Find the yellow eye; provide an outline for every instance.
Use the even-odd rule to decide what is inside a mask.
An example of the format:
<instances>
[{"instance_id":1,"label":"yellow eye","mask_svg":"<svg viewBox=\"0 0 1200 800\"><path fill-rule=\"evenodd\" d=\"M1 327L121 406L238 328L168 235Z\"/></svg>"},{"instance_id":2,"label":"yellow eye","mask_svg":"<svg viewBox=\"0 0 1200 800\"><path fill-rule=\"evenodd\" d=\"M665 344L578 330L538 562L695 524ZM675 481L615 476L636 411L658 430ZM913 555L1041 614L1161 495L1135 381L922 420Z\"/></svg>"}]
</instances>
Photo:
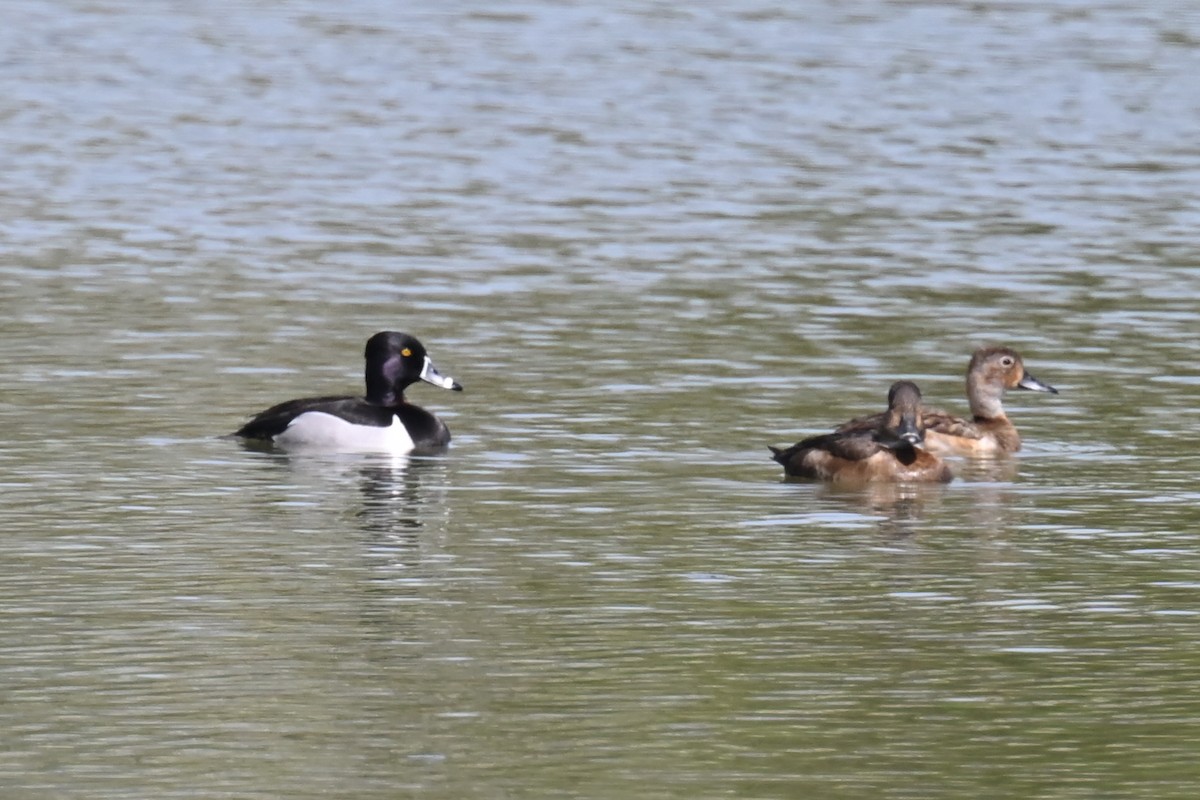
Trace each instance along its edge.
<instances>
[{"instance_id":1,"label":"yellow eye","mask_svg":"<svg viewBox=\"0 0 1200 800\"><path fill-rule=\"evenodd\" d=\"M412 355L412 350L406 347L401 350L401 355L404 357L408 357Z\"/></svg>"}]
</instances>

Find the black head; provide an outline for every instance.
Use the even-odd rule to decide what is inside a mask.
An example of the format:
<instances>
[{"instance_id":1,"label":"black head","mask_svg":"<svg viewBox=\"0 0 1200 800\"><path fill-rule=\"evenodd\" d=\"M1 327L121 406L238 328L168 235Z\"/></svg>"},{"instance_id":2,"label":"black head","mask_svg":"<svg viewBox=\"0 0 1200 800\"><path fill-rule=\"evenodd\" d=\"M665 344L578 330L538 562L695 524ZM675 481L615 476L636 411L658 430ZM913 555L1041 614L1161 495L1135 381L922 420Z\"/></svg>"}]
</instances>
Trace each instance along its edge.
<instances>
[{"instance_id":1,"label":"black head","mask_svg":"<svg viewBox=\"0 0 1200 800\"><path fill-rule=\"evenodd\" d=\"M365 360L366 400L377 405L392 406L402 403L404 390L413 383L422 380L442 388L462 391L462 386L452 379L441 375L430 361L423 345L413 336L403 333L391 331L382 331L369 338L365 348Z\"/></svg>"}]
</instances>

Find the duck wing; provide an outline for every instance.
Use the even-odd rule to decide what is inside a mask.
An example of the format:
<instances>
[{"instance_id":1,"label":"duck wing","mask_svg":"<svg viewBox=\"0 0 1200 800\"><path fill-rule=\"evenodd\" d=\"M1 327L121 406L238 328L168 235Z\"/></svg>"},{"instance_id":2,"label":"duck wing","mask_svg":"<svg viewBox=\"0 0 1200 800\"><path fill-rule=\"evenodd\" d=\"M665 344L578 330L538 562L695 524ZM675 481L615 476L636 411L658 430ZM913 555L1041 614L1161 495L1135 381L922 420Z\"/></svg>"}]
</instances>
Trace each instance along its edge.
<instances>
[{"instance_id":1,"label":"duck wing","mask_svg":"<svg viewBox=\"0 0 1200 800\"><path fill-rule=\"evenodd\" d=\"M770 447L774 460L785 465L797 458L802 459L807 452L815 450L822 451L836 457L850 461L859 461L864 460L879 452L888 448L876 441L872 433L836 433L819 435L805 439L785 449Z\"/></svg>"},{"instance_id":2,"label":"duck wing","mask_svg":"<svg viewBox=\"0 0 1200 800\"><path fill-rule=\"evenodd\" d=\"M967 439L982 439L985 433L974 421L962 418L937 409L928 409L923 411L922 420L925 430L949 436Z\"/></svg>"},{"instance_id":3,"label":"duck wing","mask_svg":"<svg viewBox=\"0 0 1200 800\"><path fill-rule=\"evenodd\" d=\"M877 430L885 424L887 415L885 411L878 413L857 417L842 424L835 429L835 433L850 433L871 432Z\"/></svg>"}]
</instances>

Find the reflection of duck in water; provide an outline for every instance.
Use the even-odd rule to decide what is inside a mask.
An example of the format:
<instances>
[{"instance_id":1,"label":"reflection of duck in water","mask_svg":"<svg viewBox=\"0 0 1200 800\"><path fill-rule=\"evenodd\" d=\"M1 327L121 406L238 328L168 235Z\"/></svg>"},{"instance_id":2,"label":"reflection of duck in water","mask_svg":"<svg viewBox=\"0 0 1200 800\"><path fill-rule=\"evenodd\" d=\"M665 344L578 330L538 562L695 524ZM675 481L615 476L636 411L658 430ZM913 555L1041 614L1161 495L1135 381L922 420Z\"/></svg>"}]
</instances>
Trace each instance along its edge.
<instances>
[{"instance_id":1,"label":"reflection of duck in water","mask_svg":"<svg viewBox=\"0 0 1200 800\"><path fill-rule=\"evenodd\" d=\"M953 476L946 464L935 455L919 447L923 434L920 389L910 381L898 381L890 388L887 409L872 427L811 437L785 449L771 448L774 460L780 463L788 476L821 480L839 484L949 482Z\"/></svg>"},{"instance_id":2,"label":"reflection of duck in water","mask_svg":"<svg viewBox=\"0 0 1200 800\"><path fill-rule=\"evenodd\" d=\"M923 408L924 446L931 451L943 454L977 455L995 453L1011 453L1020 449L1021 441L1018 432L1003 410L1002 399L1007 389L1019 389L1058 394L1055 388L1043 383L1026 371L1020 355L1008 347L981 347L975 351L967 369L966 387L972 418L966 420L936 409ZM883 415L877 414L852 420L838 428L839 433L877 429Z\"/></svg>"},{"instance_id":3,"label":"reflection of duck in water","mask_svg":"<svg viewBox=\"0 0 1200 800\"><path fill-rule=\"evenodd\" d=\"M922 530L922 523L929 505L937 505L945 488L945 483L893 483L889 484L872 484L865 492L864 499L870 512L880 517L878 524L880 533L891 539L905 539L917 536Z\"/></svg>"},{"instance_id":4,"label":"reflection of duck in water","mask_svg":"<svg viewBox=\"0 0 1200 800\"><path fill-rule=\"evenodd\" d=\"M361 506L354 514L363 530L377 533L392 534L419 530L424 525L422 511L423 499L421 481L421 462L413 463L406 458L386 458L364 464L358 469Z\"/></svg>"},{"instance_id":5,"label":"reflection of duck in water","mask_svg":"<svg viewBox=\"0 0 1200 800\"><path fill-rule=\"evenodd\" d=\"M419 380L460 392L463 386L439 373L416 338L404 333L385 331L370 337L365 348L365 396L328 396L296 399L276 405L258 414L233 434L248 440L269 442L287 449L311 449L342 452L431 453L443 450L450 444L450 433L445 424L431 413L405 400L404 390Z\"/></svg>"},{"instance_id":6,"label":"reflection of duck in water","mask_svg":"<svg viewBox=\"0 0 1200 800\"><path fill-rule=\"evenodd\" d=\"M449 460L440 458L401 458L371 455L366 457L357 469L358 498L345 509L346 528L356 529L364 565L368 567L370 580L383 587L391 597L397 589L396 581L412 580L416 575L436 574L439 555L446 545L452 518L452 505L446 501Z\"/></svg>"}]
</instances>

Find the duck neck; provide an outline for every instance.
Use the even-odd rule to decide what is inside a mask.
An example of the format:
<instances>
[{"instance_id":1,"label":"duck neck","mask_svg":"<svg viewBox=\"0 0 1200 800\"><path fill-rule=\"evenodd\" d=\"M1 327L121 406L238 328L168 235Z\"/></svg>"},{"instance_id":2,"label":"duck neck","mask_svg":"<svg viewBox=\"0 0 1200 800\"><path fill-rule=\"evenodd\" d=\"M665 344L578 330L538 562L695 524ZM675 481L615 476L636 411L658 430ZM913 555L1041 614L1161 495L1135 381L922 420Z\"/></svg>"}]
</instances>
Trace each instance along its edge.
<instances>
[{"instance_id":1,"label":"duck neck","mask_svg":"<svg viewBox=\"0 0 1200 800\"><path fill-rule=\"evenodd\" d=\"M387 407L393 407L404 403L403 389L391 382L381 375L368 375L366 377L366 400L371 404Z\"/></svg>"},{"instance_id":2,"label":"duck neck","mask_svg":"<svg viewBox=\"0 0 1200 800\"><path fill-rule=\"evenodd\" d=\"M1003 388L977 381L973 375L968 377L967 384L967 391L972 415L977 420L1006 419L1002 404Z\"/></svg>"}]
</instances>

